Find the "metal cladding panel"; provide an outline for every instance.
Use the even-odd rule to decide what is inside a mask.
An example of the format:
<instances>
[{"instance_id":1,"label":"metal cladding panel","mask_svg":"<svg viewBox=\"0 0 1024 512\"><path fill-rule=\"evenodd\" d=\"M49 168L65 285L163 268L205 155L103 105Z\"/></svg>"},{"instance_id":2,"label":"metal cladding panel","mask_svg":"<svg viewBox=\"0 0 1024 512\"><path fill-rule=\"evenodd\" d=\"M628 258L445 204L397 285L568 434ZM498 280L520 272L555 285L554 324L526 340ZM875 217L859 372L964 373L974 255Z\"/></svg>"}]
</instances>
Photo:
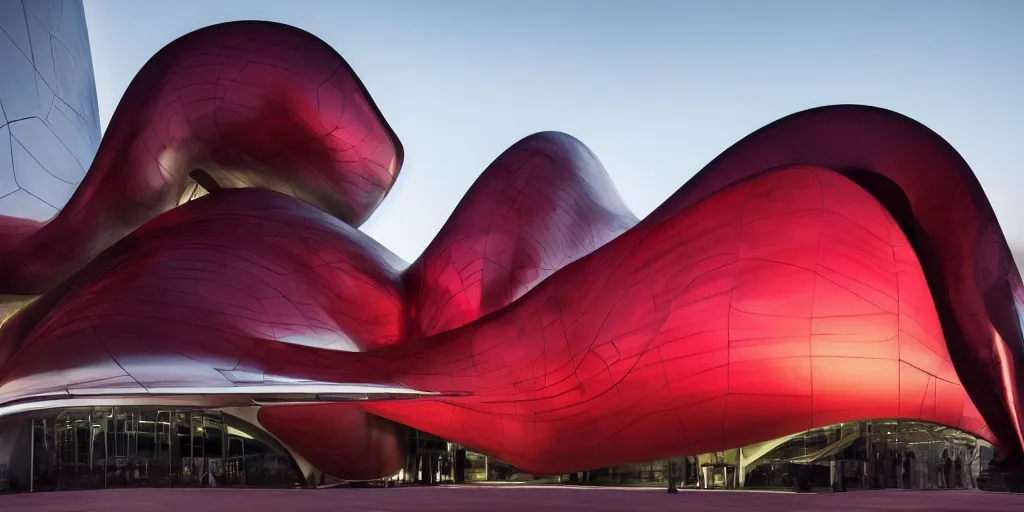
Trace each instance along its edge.
<instances>
[{"instance_id":1,"label":"metal cladding panel","mask_svg":"<svg viewBox=\"0 0 1024 512\"><path fill-rule=\"evenodd\" d=\"M765 127L730 148L643 221L626 210L600 162L581 142L565 134L544 131L519 141L486 168L425 252L409 266L356 228L386 195L401 169L401 145L348 65L322 41L295 28L273 23L237 22L205 28L174 41L147 63L126 92L83 184L61 213L45 224L0 217L0 294L43 294L7 321L0 332L0 402L101 390L174 389L184 393L241 386L254 396L280 382L383 386L413 395L347 403L265 406L259 414L264 425L306 458L343 478L370 478L400 467L401 430L385 418L474 448L535 473L556 473L744 445L820 426L873 418L921 419L957 427L998 443L1008 457L1021 455L1019 374L1024 354L1018 316L1021 279L984 194L966 163L936 133L896 113L869 107L835 105L798 113ZM180 205L195 182L211 192ZM361 452L366 465L345 463Z\"/></svg>"},{"instance_id":2,"label":"metal cladding panel","mask_svg":"<svg viewBox=\"0 0 1024 512\"><path fill-rule=\"evenodd\" d=\"M57 1L27 1L11 0L0 3L0 24L4 37L0 37L0 172L0 215L39 221L48 220L64 206L86 174L100 141L97 100L88 35L82 2L77 0Z\"/></svg>"}]
</instances>

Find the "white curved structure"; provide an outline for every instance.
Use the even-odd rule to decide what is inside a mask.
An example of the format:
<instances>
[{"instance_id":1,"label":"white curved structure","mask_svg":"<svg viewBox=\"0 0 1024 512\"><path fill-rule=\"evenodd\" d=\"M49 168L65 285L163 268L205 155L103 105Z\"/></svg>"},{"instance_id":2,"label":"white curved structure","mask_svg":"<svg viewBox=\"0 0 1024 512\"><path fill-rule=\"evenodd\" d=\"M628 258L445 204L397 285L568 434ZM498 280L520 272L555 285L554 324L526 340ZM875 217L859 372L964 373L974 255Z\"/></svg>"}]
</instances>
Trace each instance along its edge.
<instances>
[{"instance_id":1,"label":"white curved structure","mask_svg":"<svg viewBox=\"0 0 1024 512\"><path fill-rule=\"evenodd\" d=\"M70 198L90 165L99 143L100 133L96 90L84 10L81 0L5 0L0 3L0 113L0 214L45 221L54 215Z\"/></svg>"}]
</instances>

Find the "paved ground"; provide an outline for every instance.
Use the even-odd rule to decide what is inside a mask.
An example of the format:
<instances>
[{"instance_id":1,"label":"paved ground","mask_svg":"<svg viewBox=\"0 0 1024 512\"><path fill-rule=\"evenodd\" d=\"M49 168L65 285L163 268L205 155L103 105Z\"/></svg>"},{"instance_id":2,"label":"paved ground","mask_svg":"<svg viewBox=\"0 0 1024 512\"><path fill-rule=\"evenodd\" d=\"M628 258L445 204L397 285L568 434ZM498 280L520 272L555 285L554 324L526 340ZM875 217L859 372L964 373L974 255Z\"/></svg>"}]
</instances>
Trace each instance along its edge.
<instances>
[{"instance_id":1,"label":"paved ground","mask_svg":"<svg viewBox=\"0 0 1024 512\"><path fill-rule=\"evenodd\" d=\"M490 512L521 511L683 511L806 512L823 510L833 512L998 512L1024 511L1024 496L976 491L868 491L827 494L772 493L751 491L685 491L671 495L662 490L613 488L521 487L512 488L472 487L399 488L389 489L258 490L254 489L139 489L54 492L0 496L0 510L7 512L38 512L77 511L116 512L122 511L229 512L351 510L365 512L477 511Z\"/></svg>"}]
</instances>

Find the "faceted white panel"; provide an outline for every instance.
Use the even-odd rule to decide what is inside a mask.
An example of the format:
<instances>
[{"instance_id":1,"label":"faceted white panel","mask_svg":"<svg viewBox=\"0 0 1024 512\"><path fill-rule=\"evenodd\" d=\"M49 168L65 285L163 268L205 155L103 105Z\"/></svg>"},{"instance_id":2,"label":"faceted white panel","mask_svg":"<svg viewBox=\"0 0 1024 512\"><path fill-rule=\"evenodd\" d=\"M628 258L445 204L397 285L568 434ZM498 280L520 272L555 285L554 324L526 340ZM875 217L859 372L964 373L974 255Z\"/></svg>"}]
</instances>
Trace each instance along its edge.
<instances>
[{"instance_id":1,"label":"faceted white panel","mask_svg":"<svg viewBox=\"0 0 1024 512\"><path fill-rule=\"evenodd\" d=\"M30 37L28 31L24 8L20 0L0 2L0 28L4 34L13 40L22 53L29 55L31 52Z\"/></svg>"},{"instance_id":2,"label":"faceted white panel","mask_svg":"<svg viewBox=\"0 0 1024 512\"><path fill-rule=\"evenodd\" d=\"M21 119L33 116L45 115L40 105L37 84L37 75L30 59L14 43L6 34L0 34L0 62L3 72L0 76L0 104L2 104L6 123L12 120Z\"/></svg>"},{"instance_id":3,"label":"faceted white panel","mask_svg":"<svg viewBox=\"0 0 1024 512\"><path fill-rule=\"evenodd\" d=\"M77 185L77 181L65 180L51 172L35 155L40 153L33 154L15 137L12 142L13 161L16 181L20 188L47 204L55 210L62 206L74 191Z\"/></svg>"},{"instance_id":4,"label":"faceted white panel","mask_svg":"<svg viewBox=\"0 0 1024 512\"><path fill-rule=\"evenodd\" d=\"M85 174L85 170L53 128L44 121L38 118L31 118L10 123L8 127L15 142L20 144L48 173L60 180L77 184ZM55 109L51 118L59 119L60 114ZM71 130L70 135L74 136L75 132Z\"/></svg>"},{"instance_id":5,"label":"faceted white panel","mask_svg":"<svg viewBox=\"0 0 1024 512\"><path fill-rule=\"evenodd\" d=\"M57 213L57 209L50 206L45 202L27 192L23 188L0 198L0 215L34 219L48 219Z\"/></svg>"},{"instance_id":6,"label":"faceted white panel","mask_svg":"<svg viewBox=\"0 0 1024 512\"><path fill-rule=\"evenodd\" d=\"M0 128L0 198L19 190L14 174L13 158L11 144L11 138L9 133L9 129L7 126Z\"/></svg>"},{"instance_id":7,"label":"faceted white panel","mask_svg":"<svg viewBox=\"0 0 1024 512\"><path fill-rule=\"evenodd\" d=\"M97 99L84 10L81 0L0 0L0 117L0 215L46 220L64 206L82 179L92 161L100 139Z\"/></svg>"}]
</instances>

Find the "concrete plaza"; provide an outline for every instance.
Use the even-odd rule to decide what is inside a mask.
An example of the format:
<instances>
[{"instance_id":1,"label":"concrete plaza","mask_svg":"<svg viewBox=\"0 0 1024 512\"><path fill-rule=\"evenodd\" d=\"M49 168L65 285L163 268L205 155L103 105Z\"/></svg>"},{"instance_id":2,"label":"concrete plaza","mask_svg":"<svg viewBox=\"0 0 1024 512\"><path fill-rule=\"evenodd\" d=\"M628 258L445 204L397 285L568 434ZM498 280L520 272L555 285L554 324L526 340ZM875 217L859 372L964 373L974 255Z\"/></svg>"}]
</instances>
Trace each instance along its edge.
<instances>
[{"instance_id":1,"label":"concrete plaza","mask_svg":"<svg viewBox=\"0 0 1024 512\"><path fill-rule=\"evenodd\" d=\"M169 512L232 511L358 511L367 512L476 511L491 512L522 511L653 511L720 512L724 511L767 512L795 511L892 512L993 512L1024 511L1024 496L976 491L870 491L817 494L745 491L684 491L670 495L662 489L553 487L524 486L508 487L453 486L380 489L263 490L251 489L129 489L53 492L0 496L0 510L7 512L70 512L165 511Z\"/></svg>"}]
</instances>

